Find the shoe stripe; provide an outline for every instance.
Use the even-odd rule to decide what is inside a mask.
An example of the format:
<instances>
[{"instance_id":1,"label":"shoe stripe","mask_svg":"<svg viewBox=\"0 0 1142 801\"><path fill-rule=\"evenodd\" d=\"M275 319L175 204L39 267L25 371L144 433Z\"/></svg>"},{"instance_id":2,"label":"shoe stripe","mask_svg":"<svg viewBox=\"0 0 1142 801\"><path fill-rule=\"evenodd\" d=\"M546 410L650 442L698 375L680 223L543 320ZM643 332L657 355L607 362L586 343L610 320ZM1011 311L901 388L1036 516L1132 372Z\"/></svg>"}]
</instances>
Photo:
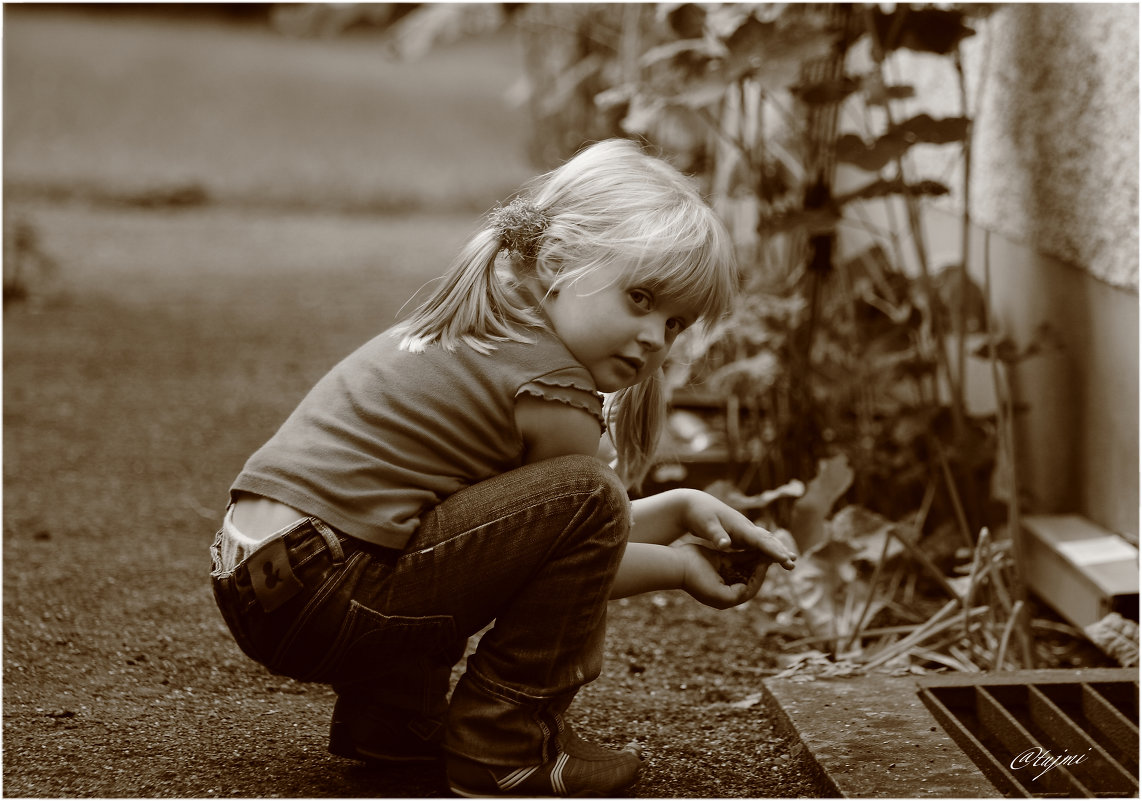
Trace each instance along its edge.
<instances>
[{"instance_id":1,"label":"shoe stripe","mask_svg":"<svg viewBox=\"0 0 1142 801\"><path fill-rule=\"evenodd\" d=\"M563 770L569 760L568 754L564 752L559 755L552 769L550 776L552 788L556 796L566 796L567 792L562 776Z\"/></svg>"},{"instance_id":2,"label":"shoe stripe","mask_svg":"<svg viewBox=\"0 0 1142 801\"><path fill-rule=\"evenodd\" d=\"M533 774L538 770L538 766L534 766L527 768L520 768L497 780L498 786L503 790L512 789L528 779Z\"/></svg>"}]
</instances>

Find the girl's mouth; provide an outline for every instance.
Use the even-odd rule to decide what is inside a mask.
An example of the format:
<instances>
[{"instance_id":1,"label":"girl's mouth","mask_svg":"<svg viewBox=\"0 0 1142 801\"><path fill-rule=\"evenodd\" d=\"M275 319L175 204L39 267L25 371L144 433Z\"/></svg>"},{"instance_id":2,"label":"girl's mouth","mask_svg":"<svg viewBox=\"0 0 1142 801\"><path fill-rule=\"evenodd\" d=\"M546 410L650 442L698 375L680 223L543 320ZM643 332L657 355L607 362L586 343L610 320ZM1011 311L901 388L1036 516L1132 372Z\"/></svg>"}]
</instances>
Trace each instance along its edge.
<instances>
[{"instance_id":1,"label":"girl's mouth","mask_svg":"<svg viewBox=\"0 0 1142 801\"><path fill-rule=\"evenodd\" d=\"M628 367L633 373L637 374L643 365L642 361L634 358L618 355L615 358Z\"/></svg>"}]
</instances>

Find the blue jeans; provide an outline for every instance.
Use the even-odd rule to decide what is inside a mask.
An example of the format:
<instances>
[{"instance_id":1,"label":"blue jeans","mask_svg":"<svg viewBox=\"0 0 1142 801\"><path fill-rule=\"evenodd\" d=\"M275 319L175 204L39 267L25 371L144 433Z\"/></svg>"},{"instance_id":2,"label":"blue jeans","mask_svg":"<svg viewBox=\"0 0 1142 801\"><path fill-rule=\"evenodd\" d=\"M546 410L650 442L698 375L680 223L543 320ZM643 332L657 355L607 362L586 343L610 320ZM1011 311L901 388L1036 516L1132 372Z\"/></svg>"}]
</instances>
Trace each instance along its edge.
<instances>
[{"instance_id":1,"label":"blue jeans","mask_svg":"<svg viewBox=\"0 0 1142 801\"><path fill-rule=\"evenodd\" d=\"M445 750L489 765L518 766L551 760L557 753L563 714L577 691L601 672L607 600L630 530L630 505L622 484L611 470L592 457L570 456L529 465L461 490L428 512L404 551L380 548L334 530L321 521L310 517L271 538L231 571L222 569L220 532L213 549L212 583L217 604L242 651L274 672L300 680L330 683L339 694L360 692L380 702L430 715L447 715ZM452 666L463 656L468 638L495 620L495 625L481 639L450 699L446 701Z\"/></svg>"}]
</instances>

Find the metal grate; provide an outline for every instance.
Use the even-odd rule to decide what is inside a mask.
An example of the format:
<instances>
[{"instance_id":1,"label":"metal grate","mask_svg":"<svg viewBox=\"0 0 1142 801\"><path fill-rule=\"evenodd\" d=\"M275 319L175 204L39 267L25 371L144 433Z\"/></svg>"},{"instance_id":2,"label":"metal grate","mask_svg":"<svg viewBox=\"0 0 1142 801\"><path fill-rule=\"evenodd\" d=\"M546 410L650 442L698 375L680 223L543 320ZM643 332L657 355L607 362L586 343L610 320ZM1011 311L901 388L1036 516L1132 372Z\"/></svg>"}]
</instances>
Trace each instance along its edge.
<instances>
[{"instance_id":1,"label":"metal grate","mask_svg":"<svg viewBox=\"0 0 1142 801\"><path fill-rule=\"evenodd\" d=\"M1138 670L1093 670L1041 671L945 676L920 680L920 698L948 733L997 788L1008 797L1138 797L1138 769L1139 737L1138 725L1139 691Z\"/></svg>"}]
</instances>

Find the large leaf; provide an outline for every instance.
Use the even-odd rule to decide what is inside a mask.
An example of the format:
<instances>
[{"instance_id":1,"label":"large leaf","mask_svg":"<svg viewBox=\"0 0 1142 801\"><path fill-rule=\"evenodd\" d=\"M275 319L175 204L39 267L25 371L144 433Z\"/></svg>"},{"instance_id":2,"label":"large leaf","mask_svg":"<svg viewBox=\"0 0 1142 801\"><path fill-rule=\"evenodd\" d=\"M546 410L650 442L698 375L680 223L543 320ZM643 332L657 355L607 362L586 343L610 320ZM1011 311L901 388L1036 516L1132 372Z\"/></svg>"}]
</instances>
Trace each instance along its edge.
<instances>
[{"instance_id":1,"label":"large leaf","mask_svg":"<svg viewBox=\"0 0 1142 801\"><path fill-rule=\"evenodd\" d=\"M499 4L429 3L420 5L389 28L388 35L392 51L401 58L415 59L424 55L435 46L456 41L466 36L493 31L503 26L506 20L505 11Z\"/></svg>"},{"instance_id":2,"label":"large leaf","mask_svg":"<svg viewBox=\"0 0 1142 801\"><path fill-rule=\"evenodd\" d=\"M790 85L799 77L804 63L832 55L839 34L829 27L827 14L813 4L803 6L783 7L780 14L771 13L772 9L758 9L753 13L735 19L736 25L722 36L729 53L725 66L726 78L731 82L747 76L754 76L766 83L782 87ZM724 24L727 18L716 20L711 14L711 29Z\"/></svg>"},{"instance_id":3,"label":"large leaf","mask_svg":"<svg viewBox=\"0 0 1142 801\"><path fill-rule=\"evenodd\" d=\"M960 117L935 119L924 113L897 125L869 145L859 135L848 133L838 138L836 145L836 156L839 161L852 164L870 172L877 172L903 155L908 149L917 144L943 144L965 140L971 120Z\"/></svg>"},{"instance_id":4,"label":"large leaf","mask_svg":"<svg viewBox=\"0 0 1142 801\"><path fill-rule=\"evenodd\" d=\"M649 67L664 61L674 61L679 55L696 56L703 60L722 59L728 56L729 52L726 47L716 40L703 38L695 38L672 41L649 49L640 57L640 66Z\"/></svg>"},{"instance_id":5,"label":"large leaf","mask_svg":"<svg viewBox=\"0 0 1142 801\"><path fill-rule=\"evenodd\" d=\"M653 130L658 122L662 119L665 106L664 101L660 98L638 93L631 98L627 113L621 123L623 130L630 134L647 134Z\"/></svg>"},{"instance_id":6,"label":"large leaf","mask_svg":"<svg viewBox=\"0 0 1142 801\"><path fill-rule=\"evenodd\" d=\"M895 126L906 135L912 138L917 142L932 144L944 144L966 140L970 125L970 119L962 117L953 117L936 119L927 114L920 114Z\"/></svg>"},{"instance_id":7,"label":"large leaf","mask_svg":"<svg viewBox=\"0 0 1142 801\"><path fill-rule=\"evenodd\" d=\"M730 86L722 76L711 75L704 78L690 82L685 89L663 98L667 103L691 109L705 108L720 101Z\"/></svg>"},{"instance_id":8,"label":"large leaf","mask_svg":"<svg viewBox=\"0 0 1142 801\"><path fill-rule=\"evenodd\" d=\"M975 33L974 29L963 24L964 14L960 10L931 8L915 9L905 4L897 4L894 10L886 13L876 8L872 9L873 26L880 46L886 52L902 48L923 52L945 55L954 51L959 42Z\"/></svg>"},{"instance_id":9,"label":"large leaf","mask_svg":"<svg viewBox=\"0 0 1142 801\"><path fill-rule=\"evenodd\" d=\"M823 235L832 233L841 217L837 209L831 205L824 208L797 210L761 218L758 224L758 232L765 235L794 232L803 232L813 235Z\"/></svg>"},{"instance_id":10,"label":"large leaf","mask_svg":"<svg viewBox=\"0 0 1142 801\"><path fill-rule=\"evenodd\" d=\"M721 392L732 393L745 397L761 395L767 392L779 381L783 374L779 359L771 351L763 351L750 357L735 360L713 372L706 381Z\"/></svg>"},{"instance_id":11,"label":"large leaf","mask_svg":"<svg viewBox=\"0 0 1142 801\"><path fill-rule=\"evenodd\" d=\"M910 85L888 85L884 83L881 71L873 71L861 77L861 88L864 93L865 99L869 105L886 106L890 101L908 99L915 96L915 88Z\"/></svg>"},{"instance_id":12,"label":"large leaf","mask_svg":"<svg viewBox=\"0 0 1142 801\"><path fill-rule=\"evenodd\" d=\"M569 105L584 83L598 74L603 65L602 57L597 53L591 53L560 72L553 86L538 102L539 113L544 116L555 114Z\"/></svg>"},{"instance_id":13,"label":"large leaf","mask_svg":"<svg viewBox=\"0 0 1142 801\"><path fill-rule=\"evenodd\" d=\"M855 201L881 198L890 195L931 196L940 196L948 194L950 190L946 185L933 180L924 180L913 183L906 183L900 179L877 179L855 191L834 197L834 202L839 206Z\"/></svg>"},{"instance_id":14,"label":"large leaf","mask_svg":"<svg viewBox=\"0 0 1142 801\"><path fill-rule=\"evenodd\" d=\"M682 3L666 11L666 19L671 29L681 38L697 38L702 36L707 14L705 7L695 3Z\"/></svg>"},{"instance_id":15,"label":"large leaf","mask_svg":"<svg viewBox=\"0 0 1142 801\"><path fill-rule=\"evenodd\" d=\"M817 477L810 481L803 497L798 500L793 509L791 532L799 547L804 551L828 539L825 522L836 502L847 492L854 478L854 474L844 453L828 459L819 460Z\"/></svg>"},{"instance_id":16,"label":"large leaf","mask_svg":"<svg viewBox=\"0 0 1142 801\"><path fill-rule=\"evenodd\" d=\"M840 103L859 88L859 84L853 77L843 76L834 80L821 81L816 83L795 85L790 88L791 92L802 102L810 106L829 105Z\"/></svg>"},{"instance_id":17,"label":"large leaf","mask_svg":"<svg viewBox=\"0 0 1142 801\"><path fill-rule=\"evenodd\" d=\"M883 552L890 558L897 556L903 549L903 545L892 536L892 530L896 524L892 521L859 505L849 505L840 510L829 522L829 534L831 538L845 541L854 547L853 560L874 564L879 561Z\"/></svg>"}]
</instances>

